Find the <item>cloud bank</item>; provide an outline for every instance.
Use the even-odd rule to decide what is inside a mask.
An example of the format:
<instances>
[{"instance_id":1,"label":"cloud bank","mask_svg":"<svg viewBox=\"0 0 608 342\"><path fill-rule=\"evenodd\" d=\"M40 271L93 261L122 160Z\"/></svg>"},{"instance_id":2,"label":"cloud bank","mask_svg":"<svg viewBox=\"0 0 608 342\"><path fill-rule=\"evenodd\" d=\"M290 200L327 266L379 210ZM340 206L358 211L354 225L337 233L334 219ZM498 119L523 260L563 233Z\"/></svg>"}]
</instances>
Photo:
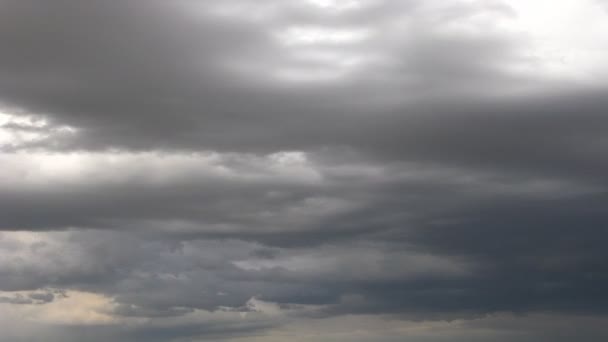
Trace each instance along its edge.
<instances>
[{"instance_id":1,"label":"cloud bank","mask_svg":"<svg viewBox=\"0 0 608 342\"><path fill-rule=\"evenodd\" d=\"M0 341L227 341L452 341L605 341L607 266L608 180L607 143L608 14L604 1L473 1L295 0L159 1L0 0L0 255Z\"/></svg>"}]
</instances>

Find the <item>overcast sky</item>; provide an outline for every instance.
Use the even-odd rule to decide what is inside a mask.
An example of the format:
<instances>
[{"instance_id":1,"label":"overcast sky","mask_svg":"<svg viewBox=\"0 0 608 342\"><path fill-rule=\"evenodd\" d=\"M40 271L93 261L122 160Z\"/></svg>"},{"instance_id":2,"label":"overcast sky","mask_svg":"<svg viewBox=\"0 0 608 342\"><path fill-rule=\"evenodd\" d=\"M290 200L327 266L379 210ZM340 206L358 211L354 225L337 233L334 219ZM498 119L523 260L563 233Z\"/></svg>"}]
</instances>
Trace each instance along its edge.
<instances>
[{"instance_id":1,"label":"overcast sky","mask_svg":"<svg viewBox=\"0 0 608 342\"><path fill-rule=\"evenodd\" d=\"M608 338L608 119L608 1L597 0L0 0L0 342L192 342L196 341L287 342L419 342L605 342Z\"/></svg>"}]
</instances>

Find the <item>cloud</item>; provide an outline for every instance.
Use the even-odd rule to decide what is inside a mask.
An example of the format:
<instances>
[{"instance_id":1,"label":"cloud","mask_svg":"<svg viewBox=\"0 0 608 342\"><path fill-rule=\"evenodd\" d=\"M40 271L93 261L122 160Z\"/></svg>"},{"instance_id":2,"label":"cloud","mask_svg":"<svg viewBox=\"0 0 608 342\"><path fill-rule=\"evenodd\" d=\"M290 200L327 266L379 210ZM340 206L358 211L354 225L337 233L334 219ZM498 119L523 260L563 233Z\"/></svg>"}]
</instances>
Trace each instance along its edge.
<instances>
[{"instance_id":1,"label":"cloud","mask_svg":"<svg viewBox=\"0 0 608 342\"><path fill-rule=\"evenodd\" d=\"M428 1L339 0L327 1L152 1L0 0L0 183L0 341L78 341L84 338L96 341L297 340L401 341L406 335L414 341L547 341L559 340L558 335L605 341L601 328L607 310L605 233L608 178L606 127L606 14L598 1Z\"/></svg>"}]
</instances>

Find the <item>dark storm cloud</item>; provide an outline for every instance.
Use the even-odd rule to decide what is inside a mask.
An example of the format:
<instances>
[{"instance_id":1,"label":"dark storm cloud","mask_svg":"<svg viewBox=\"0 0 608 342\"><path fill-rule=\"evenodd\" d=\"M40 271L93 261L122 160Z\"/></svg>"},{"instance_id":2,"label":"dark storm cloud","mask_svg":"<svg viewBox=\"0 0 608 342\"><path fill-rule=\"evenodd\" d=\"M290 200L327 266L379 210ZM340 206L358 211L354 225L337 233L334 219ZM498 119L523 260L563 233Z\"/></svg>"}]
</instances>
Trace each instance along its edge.
<instances>
[{"instance_id":1,"label":"dark storm cloud","mask_svg":"<svg viewBox=\"0 0 608 342\"><path fill-rule=\"evenodd\" d=\"M54 310L74 291L96 294L108 305L93 312L94 325L32 323L38 334L52 340L188 341L217 340L249 336L318 318L367 317L413 321L471 320L464 329L490 329L495 335L457 335L462 340L502 341L513 338L516 330L503 313L523 314L522 321L544 323L552 317L578 317L590 341L601 341L598 328L607 315L608 253L605 249L608 199L605 80L598 76L587 82L561 77L532 37L506 26L520 17L517 2L363 1L358 8L343 10L294 1L75 1L0 0L0 189L0 327L7 326L6 341L35 341L19 332L20 326L10 327L23 308ZM553 341L525 323L523 340Z\"/></svg>"},{"instance_id":2,"label":"dark storm cloud","mask_svg":"<svg viewBox=\"0 0 608 342\"><path fill-rule=\"evenodd\" d=\"M508 17L513 15L506 6L481 7L456 4L437 11L426 11L411 1L398 13L390 4L377 4L370 19L351 18L358 25L374 27L392 19L411 25L406 31L384 33L386 40L378 39L353 49L372 49L393 59L374 67L376 75L361 74L341 87L322 86L317 88L298 86L280 89L280 85L270 79L252 88L254 80L218 67L236 57L255 61L281 58L285 53L269 32L283 20L288 22L298 8L272 3L268 5L285 15L256 25L246 20L220 20L205 12L204 6L186 2L167 3L154 1L143 4L137 1L79 4L68 0L51 3L31 1L3 1L1 45L7 47L0 63L0 101L36 114L44 114L57 123L79 128L81 132L62 144L71 148L108 148L153 150L157 148L216 149L234 151L275 152L281 150L315 150L329 146L346 146L370 155L403 160L419 160L546 173L594 173L586 176L602 177L606 167L599 156L606 149L602 129L607 123L602 110L606 105L602 90L530 95L523 98L508 97L483 103L472 97L437 101L454 91L523 88L537 82L504 71L502 66L527 62L519 50L522 44L509 35L489 33L479 36L449 31L450 23L488 12ZM397 106L373 105L376 97L392 99L415 97L418 103ZM300 21L311 24L327 21L323 15L309 10ZM436 28L425 26L439 22L443 25Z\"/></svg>"},{"instance_id":3,"label":"dark storm cloud","mask_svg":"<svg viewBox=\"0 0 608 342\"><path fill-rule=\"evenodd\" d=\"M169 3L158 1L92 2L85 5L68 0L52 3L33 1L3 1L0 45L8 47L0 62L2 102L35 114L47 115L54 121L79 128L81 132L72 143L63 142L72 148L116 148L139 149L171 148L270 151L289 149L308 149L326 145L351 145L350 135L367 128L371 118L351 117L353 112L369 115L385 109L379 108L356 109L362 95L370 98L366 107L377 97L401 98L403 93L430 96L460 88L463 81L471 90L492 88L513 82L500 67L518 57L510 37L489 34L478 37L462 34L448 34L428 26L440 21L449 28L450 22L497 10L457 4L436 11L426 10L414 2L408 2L398 11L388 3L379 3L369 19L351 18L357 27L383 30L381 38L352 47L354 55L375 50L383 61L373 75L361 74L341 87L324 86L315 88L307 86L284 87L271 79L264 80L230 71L222 65L268 62L278 68L282 65L297 66L298 62L291 61L288 50L275 39L273 31L294 25L313 25L328 21L321 12L308 11L301 20L288 21L298 7L269 3L281 16L254 23L244 19L217 18L206 12L203 4L184 1ZM402 21L412 27L391 29L380 27L391 21ZM258 65L266 75L274 72L271 66ZM403 114L419 111L415 108L403 108ZM393 118L383 121L388 124L399 123ZM340 48L330 48L325 53L339 52ZM404 83L398 75L408 75Z\"/></svg>"}]
</instances>

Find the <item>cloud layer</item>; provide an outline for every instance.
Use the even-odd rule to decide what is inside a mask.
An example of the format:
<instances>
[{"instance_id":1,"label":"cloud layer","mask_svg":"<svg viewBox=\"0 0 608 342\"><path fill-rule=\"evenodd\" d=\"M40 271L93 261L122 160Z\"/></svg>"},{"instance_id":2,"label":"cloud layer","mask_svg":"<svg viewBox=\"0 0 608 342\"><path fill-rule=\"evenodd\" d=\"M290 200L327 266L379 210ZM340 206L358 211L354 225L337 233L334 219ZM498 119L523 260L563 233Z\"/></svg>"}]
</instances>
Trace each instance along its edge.
<instances>
[{"instance_id":1,"label":"cloud layer","mask_svg":"<svg viewBox=\"0 0 608 342\"><path fill-rule=\"evenodd\" d=\"M111 341L339 341L401 341L407 336L414 341L564 341L579 337L589 341L605 341L608 278L606 240L608 187L606 91L608 14L602 1L448 1L327 0L323 1L156 1L0 0L0 185L0 341Z\"/></svg>"}]
</instances>

